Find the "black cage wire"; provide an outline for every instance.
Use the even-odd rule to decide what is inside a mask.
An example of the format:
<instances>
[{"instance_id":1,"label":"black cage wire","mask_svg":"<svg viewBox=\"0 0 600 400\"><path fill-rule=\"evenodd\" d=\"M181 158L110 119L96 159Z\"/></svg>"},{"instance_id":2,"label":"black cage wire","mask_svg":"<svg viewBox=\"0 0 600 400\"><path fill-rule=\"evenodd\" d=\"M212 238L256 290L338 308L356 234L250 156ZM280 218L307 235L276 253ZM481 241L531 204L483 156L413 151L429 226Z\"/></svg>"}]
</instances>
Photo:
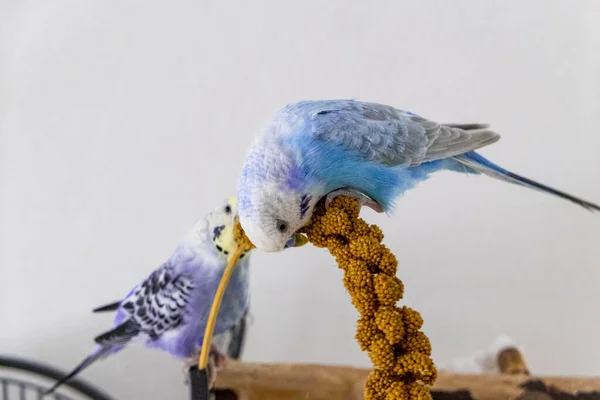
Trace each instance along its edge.
<instances>
[{"instance_id":1,"label":"black cage wire","mask_svg":"<svg viewBox=\"0 0 600 400\"><path fill-rule=\"evenodd\" d=\"M80 378L74 378L66 383L54 393L44 396L44 391L58 380L65 376L66 372L48 364L15 356L4 355L0 354L0 400L117 400L100 389ZM228 357L234 359L239 359L243 351L246 335L248 318L247 314L224 338L224 343ZM202 382L190 379L190 395L192 399L223 400L236 400L237 396L232 391L224 390L214 390L210 394Z\"/></svg>"},{"instance_id":2,"label":"black cage wire","mask_svg":"<svg viewBox=\"0 0 600 400\"><path fill-rule=\"evenodd\" d=\"M44 391L48 389L50 385L64 376L65 372L47 364L19 357L0 355L0 391L2 400L31 400L35 399L56 400L115 400L100 389L79 378L74 379L65 384L65 388L59 392L44 396Z\"/></svg>"}]
</instances>

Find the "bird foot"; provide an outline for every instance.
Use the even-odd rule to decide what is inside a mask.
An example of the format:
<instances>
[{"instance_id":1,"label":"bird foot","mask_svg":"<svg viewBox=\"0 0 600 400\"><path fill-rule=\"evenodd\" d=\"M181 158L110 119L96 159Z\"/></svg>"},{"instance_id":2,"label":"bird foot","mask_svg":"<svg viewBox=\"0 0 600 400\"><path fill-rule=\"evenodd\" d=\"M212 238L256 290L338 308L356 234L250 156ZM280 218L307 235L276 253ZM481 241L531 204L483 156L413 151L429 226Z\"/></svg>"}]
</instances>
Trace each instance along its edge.
<instances>
[{"instance_id":1,"label":"bird foot","mask_svg":"<svg viewBox=\"0 0 600 400\"><path fill-rule=\"evenodd\" d=\"M374 200L368 196L362 193L355 190L346 188L335 190L327 194L325 204L326 209L330 206L331 202L338 196L346 196L354 198L358 200L361 206L366 206L372 209L378 213L383 213L384 211L382 206Z\"/></svg>"},{"instance_id":2,"label":"bird foot","mask_svg":"<svg viewBox=\"0 0 600 400\"><path fill-rule=\"evenodd\" d=\"M223 368L226 357L213 343L209 354L207 369L209 388L213 387L216 381L217 372ZM185 384L189 384L189 371L193 366L198 366L201 351L199 348L192 357L184 359L182 367L182 371L184 375Z\"/></svg>"}]
</instances>

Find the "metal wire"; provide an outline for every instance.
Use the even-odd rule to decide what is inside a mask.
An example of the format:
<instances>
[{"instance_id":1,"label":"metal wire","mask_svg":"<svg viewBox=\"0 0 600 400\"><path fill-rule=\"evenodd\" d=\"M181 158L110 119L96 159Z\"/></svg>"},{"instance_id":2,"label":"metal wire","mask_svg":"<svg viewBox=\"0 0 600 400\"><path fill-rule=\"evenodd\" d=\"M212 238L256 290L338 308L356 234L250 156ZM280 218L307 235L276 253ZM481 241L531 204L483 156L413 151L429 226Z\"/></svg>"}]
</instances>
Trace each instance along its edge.
<instances>
[{"instance_id":1,"label":"metal wire","mask_svg":"<svg viewBox=\"0 0 600 400\"><path fill-rule=\"evenodd\" d=\"M26 376L22 379L13 378L13 377L0 376L0 383L2 396L0 400L30 400L35 399L42 400L74 400L74 398L57 392L47 396L43 396L44 391L48 388L43 387L39 384L28 381ZM58 380L64 376L64 372L47 365L20 358L5 356L0 355L0 375L3 369L7 369L13 372L29 374L52 380ZM77 378L65 384L79 395L92 400L114 400L102 391Z\"/></svg>"}]
</instances>

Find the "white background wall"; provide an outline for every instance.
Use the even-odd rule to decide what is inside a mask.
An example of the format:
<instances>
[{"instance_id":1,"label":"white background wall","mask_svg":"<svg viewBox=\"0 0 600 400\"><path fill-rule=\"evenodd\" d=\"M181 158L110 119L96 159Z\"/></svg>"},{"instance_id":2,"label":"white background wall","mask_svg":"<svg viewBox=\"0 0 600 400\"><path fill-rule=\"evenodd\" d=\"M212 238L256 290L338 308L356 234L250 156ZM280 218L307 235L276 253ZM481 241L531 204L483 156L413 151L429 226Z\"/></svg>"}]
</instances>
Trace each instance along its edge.
<instances>
[{"instance_id":1,"label":"white background wall","mask_svg":"<svg viewBox=\"0 0 600 400\"><path fill-rule=\"evenodd\" d=\"M591 200L600 201L600 4L596 1L357 1L176 1L2 1L0 14L0 353L21 354L71 369L93 346L92 338L110 325L110 317L90 314L92 307L118 298L166 257L195 219L234 192L239 170L251 139L278 108L296 100L349 97L394 105L442 122L490 122L504 138L481 152L505 167ZM599 257L600 218L564 201L482 177L470 177L449 173L440 173L405 196L392 218L365 211L364 216L382 227L388 244L400 259L399 275L406 285L405 303L421 311L439 364L488 346L498 334L509 334L525 346L532 371L551 374L600 374ZM248 360L338 363L368 366L370 361L353 340L356 313L340 282L341 274L325 251L309 247L278 254L255 253L251 282L253 322L245 355ZM121 399L187 399L178 363L165 354L134 348L89 369L82 375Z\"/></svg>"}]
</instances>

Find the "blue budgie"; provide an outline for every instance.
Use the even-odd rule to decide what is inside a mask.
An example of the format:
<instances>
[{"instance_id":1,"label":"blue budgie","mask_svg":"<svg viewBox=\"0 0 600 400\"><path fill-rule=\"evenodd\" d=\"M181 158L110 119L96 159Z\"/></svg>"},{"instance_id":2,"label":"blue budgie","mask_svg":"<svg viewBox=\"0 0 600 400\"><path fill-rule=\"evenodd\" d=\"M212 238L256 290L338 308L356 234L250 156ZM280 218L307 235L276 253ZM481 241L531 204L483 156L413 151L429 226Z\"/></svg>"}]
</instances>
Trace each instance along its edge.
<instances>
[{"instance_id":1,"label":"blue budgie","mask_svg":"<svg viewBox=\"0 0 600 400\"><path fill-rule=\"evenodd\" d=\"M324 100L293 103L278 111L263 133L256 138L243 166L237 191L238 210L240 222L248 237L257 248L272 252L293 246L299 238L297 231L309 222L316 203L324 197L327 206L334 197L344 194L358 198L362 204L382 213L391 210L397 198L437 171L448 170L465 173L478 173L552 194L571 201L590 210L600 210L599 206L513 173L487 160L475 151L499 140L500 136L483 124L440 124L411 113L387 105L351 100Z\"/></svg>"},{"instance_id":2,"label":"blue budgie","mask_svg":"<svg viewBox=\"0 0 600 400\"><path fill-rule=\"evenodd\" d=\"M165 351L184 362L184 368L197 364L209 313L213 299L229 257L233 255L236 246L233 229L236 212L236 199L232 198L199 220L168 260L150 274L147 278L137 285L120 301L97 308L95 312L116 310L113 328L95 338L98 347L71 372L45 393L50 393L96 361L117 353L130 343L141 342L147 347ZM216 341L211 348L209 378L213 384L216 370L221 367L225 353L215 345L219 335L225 335L242 320L248 305L250 254L242 254L231 277L221 305L214 332Z\"/></svg>"}]
</instances>

